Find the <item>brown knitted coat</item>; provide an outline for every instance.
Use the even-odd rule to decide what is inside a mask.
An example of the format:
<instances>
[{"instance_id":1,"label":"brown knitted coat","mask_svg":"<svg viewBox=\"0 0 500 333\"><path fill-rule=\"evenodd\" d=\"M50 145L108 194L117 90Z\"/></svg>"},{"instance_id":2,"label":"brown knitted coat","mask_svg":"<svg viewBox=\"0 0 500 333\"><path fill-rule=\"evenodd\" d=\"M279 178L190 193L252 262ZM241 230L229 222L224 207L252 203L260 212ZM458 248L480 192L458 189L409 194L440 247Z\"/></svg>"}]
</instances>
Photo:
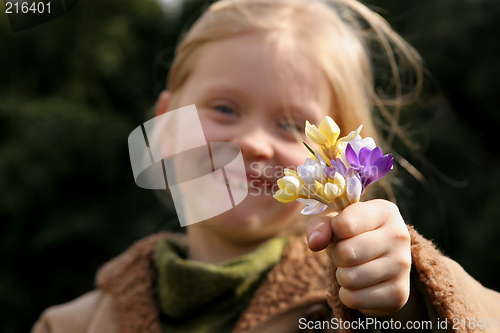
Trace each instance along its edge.
<instances>
[{"instance_id":1,"label":"brown knitted coat","mask_svg":"<svg viewBox=\"0 0 500 333\"><path fill-rule=\"evenodd\" d=\"M46 310L34 328L32 333L83 332L102 332L98 329L93 330L88 327L113 327L106 332L135 333L162 333L158 307L155 300L155 289L156 273L153 260L154 251L157 241L167 236L182 241L183 236L165 233L161 233L138 241L121 255L104 265L97 274L98 297L106 299L102 302L95 300L92 306L97 308L97 303L112 303L111 319L102 319L104 313L93 313L88 315L87 327L78 326L78 329L67 330L70 320L60 320L81 309L91 305L79 305L78 301L72 305L63 305ZM358 317L359 313L344 306L338 298L339 286L335 279L335 269L323 251L316 253L309 250L303 237L292 238L283 251L282 260L270 270L266 278L253 297L248 307L241 315L234 328L235 333L254 331L280 315L285 316L292 310L310 307L316 304L329 304L335 317L345 320L352 320ZM445 318L449 321L448 331L464 332L461 326L458 330L452 330L452 323L464 319L495 318L500 311L500 295L483 287L466 273L459 265L442 255L431 242L419 235L413 228L409 227L412 245L413 268L419 279L422 286L441 320ZM466 327L466 332L481 331L480 329L473 330ZM298 317L293 319L297 321L294 332L298 327Z\"/></svg>"}]
</instances>

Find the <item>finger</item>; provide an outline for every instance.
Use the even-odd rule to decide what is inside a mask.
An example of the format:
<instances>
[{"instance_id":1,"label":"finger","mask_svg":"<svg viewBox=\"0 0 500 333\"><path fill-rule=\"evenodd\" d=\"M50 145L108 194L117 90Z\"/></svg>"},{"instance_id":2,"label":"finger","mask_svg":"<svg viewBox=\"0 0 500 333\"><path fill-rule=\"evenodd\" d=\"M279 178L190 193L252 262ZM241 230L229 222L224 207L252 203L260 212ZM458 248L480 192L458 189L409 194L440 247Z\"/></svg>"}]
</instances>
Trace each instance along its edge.
<instances>
[{"instance_id":1,"label":"finger","mask_svg":"<svg viewBox=\"0 0 500 333\"><path fill-rule=\"evenodd\" d=\"M409 274L411 265L411 259L402 258L397 260L391 257L382 257L360 265L345 267L338 267L336 271L336 277L340 286L350 290L358 290L372 286L388 280L394 279L400 276L406 276Z\"/></svg>"},{"instance_id":2,"label":"finger","mask_svg":"<svg viewBox=\"0 0 500 333\"><path fill-rule=\"evenodd\" d=\"M335 266L340 267L352 266L357 265L371 261L382 256L394 248L395 244L392 240L392 236L378 229L377 230L366 232L350 238L339 241L332 249L331 253L331 257Z\"/></svg>"},{"instance_id":3,"label":"finger","mask_svg":"<svg viewBox=\"0 0 500 333\"><path fill-rule=\"evenodd\" d=\"M332 238L332 232L330 224L331 219L333 215L329 215L325 216L321 216L311 219L308 223L306 228L306 232L308 243L309 248L313 251L318 251L322 250L326 248L330 242Z\"/></svg>"},{"instance_id":4,"label":"finger","mask_svg":"<svg viewBox=\"0 0 500 333\"><path fill-rule=\"evenodd\" d=\"M346 208L339 214L331 220L331 225L333 233L333 240L338 241L352 237L368 231L374 230L378 228L391 218L395 211L399 212L397 206L386 200L373 200L366 202L359 202L351 205Z\"/></svg>"},{"instance_id":5,"label":"finger","mask_svg":"<svg viewBox=\"0 0 500 333\"><path fill-rule=\"evenodd\" d=\"M391 280L387 281L365 288L357 290L353 290L341 287L339 291L339 298L343 304L350 308L358 310L365 315L374 317L390 315L398 311L404 306L408 299L409 295L409 276L395 281Z\"/></svg>"}]
</instances>

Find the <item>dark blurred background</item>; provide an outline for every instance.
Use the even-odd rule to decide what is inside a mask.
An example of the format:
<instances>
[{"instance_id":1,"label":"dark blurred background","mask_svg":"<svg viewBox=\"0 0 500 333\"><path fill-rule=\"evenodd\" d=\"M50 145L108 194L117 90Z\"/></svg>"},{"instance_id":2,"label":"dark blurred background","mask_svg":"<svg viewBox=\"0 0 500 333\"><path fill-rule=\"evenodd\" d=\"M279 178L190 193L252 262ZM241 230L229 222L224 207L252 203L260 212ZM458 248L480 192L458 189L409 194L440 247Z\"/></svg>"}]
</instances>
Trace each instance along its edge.
<instances>
[{"instance_id":1,"label":"dark blurred background","mask_svg":"<svg viewBox=\"0 0 500 333\"><path fill-rule=\"evenodd\" d=\"M144 0L81 0L71 11L53 21L13 34L2 3L0 17L0 309L2 332L27 332L45 307L69 301L93 288L95 272L102 264L127 248L134 240L163 229L180 230L174 216L163 208L152 192L138 188L134 182L128 156L127 137L134 128L143 122L163 87L179 33L197 17L209 1L188 0L184 2ZM500 100L500 43L500 2L496 0L437 0L373 1L366 2L384 17L422 54L429 72L426 94L421 103L404 113L401 123L417 148L409 149L396 139L394 149L426 176L426 182L418 182L400 167L400 182L395 188L404 217L484 285L500 291L496 268L500 266L500 248L496 237L500 232L500 150L496 136L500 123L500 113L496 111Z\"/></svg>"}]
</instances>

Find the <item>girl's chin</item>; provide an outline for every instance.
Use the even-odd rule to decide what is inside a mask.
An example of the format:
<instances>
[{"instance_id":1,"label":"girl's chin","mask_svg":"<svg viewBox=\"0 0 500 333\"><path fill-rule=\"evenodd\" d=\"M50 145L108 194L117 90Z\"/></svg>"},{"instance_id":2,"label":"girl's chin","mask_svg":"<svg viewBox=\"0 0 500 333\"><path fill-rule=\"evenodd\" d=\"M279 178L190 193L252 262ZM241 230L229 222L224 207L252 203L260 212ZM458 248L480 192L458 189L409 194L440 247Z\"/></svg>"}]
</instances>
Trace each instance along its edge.
<instances>
[{"instance_id":1,"label":"girl's chin","mask_svg":"<svg viewBox=\"0 0 500 333\"><path fill-rule=\"evenodd\" d=\"M269 198L262 196L250 196L250 195L239 204L227 211L210 219L211 223L214 223L218 225L233 225L231 226L239 225L249 227L256 228L263 224L265 218L268 218L277 207L273 207L274 202L269 202ZM275 201L275 198L270 197Z\"/></svg>"},{"instance_id":2,"label":"girl's chin","mask_svg":"<svg viewBox=\"0 0 500 333\"><path fill-rule=\"evenodd\" d=\"M300 214L299 206L291 204L287 205L279 202L271 196L261 195L255 196L250 195L239 204L233 208L219 215L215 216L206 222L213 226L228 228L237 232L238 230L251 232L264 233L273 229L278 229L277 224L286 224L286 220L292 220Z\"/></svg>"}]
</instances>

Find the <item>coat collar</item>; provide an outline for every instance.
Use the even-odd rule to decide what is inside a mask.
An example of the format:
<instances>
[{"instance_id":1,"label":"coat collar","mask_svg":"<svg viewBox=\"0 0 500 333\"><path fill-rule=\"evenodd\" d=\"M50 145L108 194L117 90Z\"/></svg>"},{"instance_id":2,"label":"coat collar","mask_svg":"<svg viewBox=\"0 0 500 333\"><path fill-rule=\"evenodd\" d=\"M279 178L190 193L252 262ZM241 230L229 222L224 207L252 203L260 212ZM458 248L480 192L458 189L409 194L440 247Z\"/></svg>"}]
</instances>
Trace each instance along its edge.
<instances>
[{"instance_id":1,"label":"coat collar","mask_svg":"<svg viewBox=\"0 0 500 333\"><path fill-rule=\"evenodd\" d=\"M344 306L339 299L338 292L340 288L335 278L335 269L323 251L315 253L308 250L304 237L292 237L283 251L282 260L269 271L266 279L256 292L250 304L237 321L234 333L245 333L264 324L296 310L318 302L324 302L327 297L335 317L345 320L353 320L359 313ZM115 317L120 333L162 333L158 307L155 298L156 272L153 259L156 243L161 239L167 237L180 241L186 241L184 236L168 233L160 233L138 241L121 255L104 265L97 274L97 286L114 300ZM451 260L444 258L434 245L416 232L412 227L408 227L410 233L413 268L430 308L442 319L446 319L450 325L455 321L467 318L480 318L475 310L479 306L469 306L476 295L464 293L467 283L461 280L472 280L456 263L457 268L450 264Z\"/></svg>"},{"instance_id":2,"label":"coat collar","mask_svg":"<svg viewBox=\"0 0 500 333\"><path fill-rule=\"evenodd\" d=\"M98 271L96 281L98 288L112 297L114 301L116 323L121 333L162 333L156 297L156 283L157 275L154 263L154 251L158 241L166 237L182 242L187 241L183 235L168 233L160 233L140 240L135 243L124 253L107 263ZM283 249L282 260L269 271L266 279L257 290L248 307L242 314L236 324L234 333L245 333L258 324L289 311L317 302L324 302L326 298L327 283L325 267L329 259L324 252L315 253L308 250L304 237L290 237L288 245Z\"/></svg>"}]
</instances>

